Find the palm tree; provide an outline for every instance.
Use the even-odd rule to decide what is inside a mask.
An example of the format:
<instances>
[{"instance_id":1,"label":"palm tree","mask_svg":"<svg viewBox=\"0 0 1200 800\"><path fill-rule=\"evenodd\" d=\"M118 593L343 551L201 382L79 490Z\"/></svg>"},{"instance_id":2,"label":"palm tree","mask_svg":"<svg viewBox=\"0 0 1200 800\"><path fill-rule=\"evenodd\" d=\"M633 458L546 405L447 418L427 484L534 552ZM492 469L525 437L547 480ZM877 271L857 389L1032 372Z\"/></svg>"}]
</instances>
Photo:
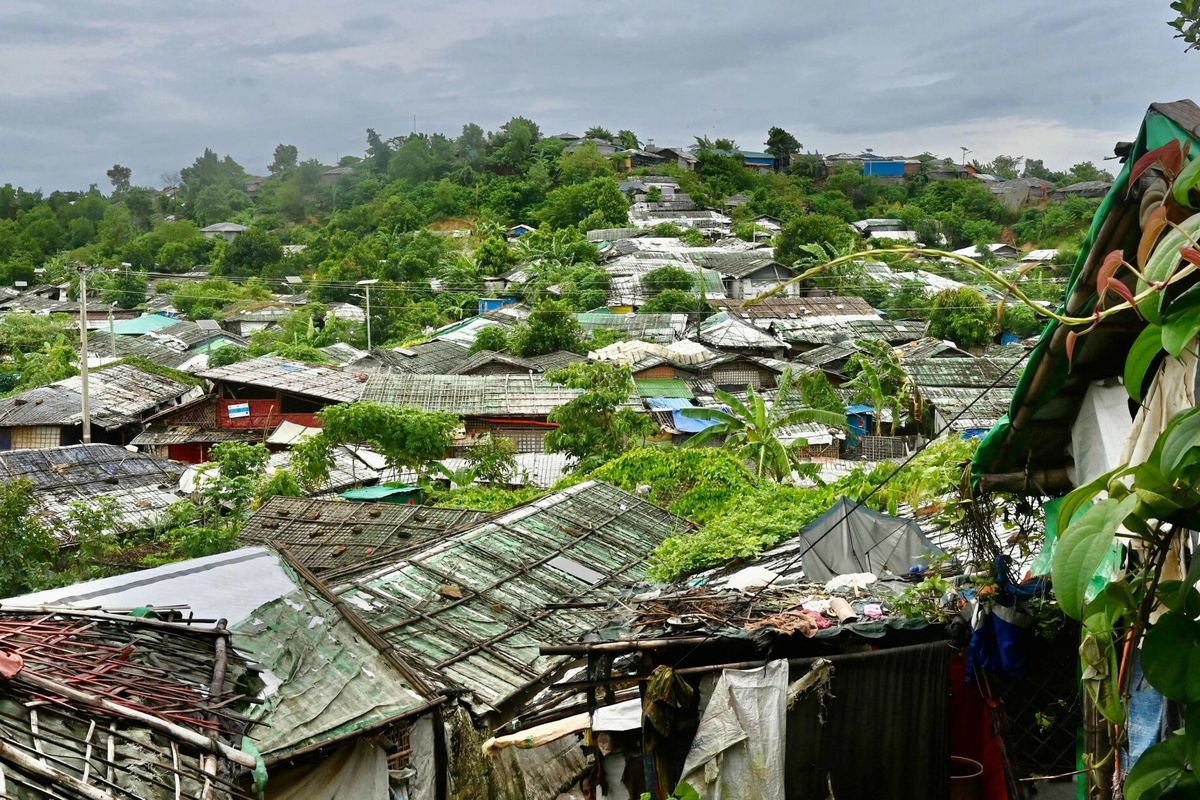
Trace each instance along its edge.
<instances>
[{"instance_id":1,"label":"palm tree","mask_svg":"<svg viewBox=\"0 0 1200 800\"><path fill-rule=\"evenodd\" d=\"M727 392L717 390L714 395L726 408L708 407L683 409L682 414L687 418L709 420L715 423L688 440L687 446L698 446L717 436L725 437L725 445L746 461L753 463L756 477L769 477L779 482L790 476L793 470L802 463L796 449L806 444L803 440L787 446L778 438L781 430L792 425L814 422L835 427L845 427L845 414L810 408L796 408L791 401L793 386L792 370L788 366L779 378L779 386L773 398L765 398L748 386L745 403Z\"/></svg>"},{"instance_id":2,"label":"palm tree","mask_svg":"<svg viewBox=\"0 0 1200 800\"><path fill-rule=\"evenodd\" d=\"M903 411L910 392L910 384L893 348L887 343L879 339L866 338L856 342L861 351L853 355L847 366L854 376L842 387L852 391L855 400L870 405L875 411L875 435L882 435L882 418L885 411L891 411L891 433L895 431L896 421Z\"/></svg>"}]
</instances>

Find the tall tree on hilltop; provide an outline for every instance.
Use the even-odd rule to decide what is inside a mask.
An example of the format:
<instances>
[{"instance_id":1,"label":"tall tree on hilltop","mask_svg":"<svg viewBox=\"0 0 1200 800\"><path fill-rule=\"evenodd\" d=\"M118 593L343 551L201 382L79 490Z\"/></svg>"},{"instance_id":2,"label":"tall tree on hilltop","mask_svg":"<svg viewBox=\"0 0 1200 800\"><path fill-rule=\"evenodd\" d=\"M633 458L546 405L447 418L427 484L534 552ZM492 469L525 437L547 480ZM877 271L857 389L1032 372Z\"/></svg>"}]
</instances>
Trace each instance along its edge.
<instances>
[{"instance_id":1,"label":"tall tree on hilltop","mask_svg":"<svg viewBox=\"0 0 1200 800\"><path fill-rule=\"evenodd\" d=\"M637 149L641 146L638 137L632 130L622 129L616 134L616 143L626 149Z\"/></svg>"},{"instance_id":2,"label":"tall tree on hilltop","mask_svg":"<svg viewBox=\"0 0 1200 800\"><path fill-rule=\"evenodd\" d=\"M131 181L131 168L118 164L114 164L106 173L114 188L114 192L120 194L127 192L129 190Z\"/></svg>"},{"instance_id":3,"label":"tall tree on hilltop","mask_svg":"<svg viewBox=\"0 0 1200 800\"><path fill-rule=\"evenodd\" d=\"M775 157L775 171L779 172L785 170L790 166L793 155L801 149L802 145L794 136L781 127L774 126L769 129L766 144L765 151Z\"/></svg>"},{"instance_id":4,"label":"tall tree on hilltop","mask_svg":"<svg viewBox=\"0 0 1200 800\"><path fill-rule=\"evenodd\" d=\"M298 157L298 148L294 145L280 144L275 147L273 158L273 162L269 165L268 170L272 175L279 175L293 168L297 165Z\"/></svg>"}]
</instances>

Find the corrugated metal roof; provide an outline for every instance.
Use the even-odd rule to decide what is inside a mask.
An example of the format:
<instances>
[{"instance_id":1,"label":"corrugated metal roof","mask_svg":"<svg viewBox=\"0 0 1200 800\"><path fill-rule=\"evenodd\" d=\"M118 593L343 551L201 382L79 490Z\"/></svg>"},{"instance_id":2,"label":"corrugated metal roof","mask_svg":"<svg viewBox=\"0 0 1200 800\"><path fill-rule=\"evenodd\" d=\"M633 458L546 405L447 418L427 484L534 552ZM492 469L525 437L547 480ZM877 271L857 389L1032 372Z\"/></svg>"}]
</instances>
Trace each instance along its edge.
<instances>
[{"instance_id":1,"label":"corrugated metal roof","mask_svg":"<svg viewBox=\"0 0 1200 800\"><path fill-rule=\"evenodd\" d=\"M718 349L738 349L781 350L786 348L785 343L777 339L767 332L746 322L721 312L704 321L698 328L697 338L703 343Z\"/></svg>"},{"instance_id":2,"label":"corrugated metal roof","mask_svg":"<svg viewBox=\"0 0 1200 800\"><path fill-rule=\"evenodd\" d=\"M634 338L649 342L668 343L683 339L688 325L688 316L683 314L648 313L632 314L617 314L601 312L576 313L576 318L584 331L589 333L602 328L621 331L629 338Z\"/></svg>"},{"instance_id":3,"label":"corrugated metal roof","mask_svg":"<svg viewBox=\"0 0 1200 800\"><path fill-rule=\"evenodd\" d=\"M262 430L245 430L221 428L209 428L185 425L175 425L162 428L152 428L141 432L130 441L130 445L140 447L195 443L214 443L228 441L256 442L262 439Z\"/></svg>"},{"instance_id":4,"label":"corrugated metal roof","mask_svg":"<svg viewBox=\"0 0 1200 800\"><path fill-rule=\"evenodd\" d=\"M109 367L94 369L89 374L89 393L90 411L93 423L104 428L116 428L142 420L164 407L183 398L196 387L141 370L130 364L115 364ZM71 425L80 424L82 419L81 379L75 376L0 400L0 427Z\"/></svg>"},{"instance_id":5,"label":"corrugated metal roof","mask_svg":"<svg viewBox=\"0 0 1200 800\"><path fill-rule=\"evenodd\" d=\"M394 370L383 370L373 375L366 387L364 399L400 406L411 405L430 411L448 411L464 416L544 416L581 395L583 391L550 384L540 375L414 375Z\"/></svg>"},{"instance_id":6,"label":"corrugated metal roof","mask_svg":"<svg viewBox=\"0 0 1200 800\"><path fill-rule=\"evenodd\" d=\"M534 364L544 372L548 372L566 367L573 363L588 361L587 357L570 351L556 351L543 355L531 357L524 360Z\"/></svg>"},{"instance_id":7,"label":"corrugated metal roof","mask_svg":"<svg viewBox=\"0 0 1200 800\"><path fill-rule=\"evenodd\" d=\"M1008 370L1011 363L992 359L967 357L963 358L937 358L903 363L904 369L914 384L923 392L932 387L983 389L995 383L1001 387L1014 388L1020 376L1020 369Z\"/></svg>"},{"instance_id":8,"label":"corrugated metal roof","mask_svg":"<svg viewBox=\"0 0 1200 800\"><path fill-rule=\"evenodd\" d=\"M524 688L560 673L571 660L539 655L538 646L546 642L576 641L602 618L597 609L579 605L615 597L617 591L645 578L645 557L667 537L686 528L686 522L635 496L601 483L586 482L526 505L410 553L392 563L336 586L337 595L395 648L451 684L467 689L482 710L501 708Z\"/></svg>"},{"instance_id":9,"label":"corrugated metal roof","mask_svg":"<svg viewBox=\"0 0 1200 800\"><path fill-rule=\"evenodd\" d=\"M117 357L136 356L162 366L175 369L181 369L198 356L194 353L190 353L169 347L146 336L125 336L117 334L115 338L115 350ZM111 358L114 351L113 337L106 330L95 330L88 333L88 352L96 357Z\"/></svg>"},{"instance_id":10,"label":"corrugated metal roof","mask_svg":"<svg viewBox=\"0 0 1200 800\"><path fill-rule=\"evenodd\" d=\"M470 356L449 370L449 374L465 375L490 365L497 365L507 368L515 374L544 371L541 367L529 360L490 350L481 350Z\"/></svg>"},{"instance_id":11,"label":"corrugated metal roof","mask_svg":"<svg viewBox=\"0 0 1200 800\"><path fill-rule=\"evenodd\" d=\"M878 317L878 313L865 299L853 296L805 297L789 297L777 296L747 303L747 301L735 300L715 301L711 304L739 317L753 320L798 318L814 316L820 317L837 316L853 317L858 316Z\"/></svg>"},{"instance_id":12,"label":"corrugated metal roof","mask_svg":"<svg viewBox=\"0 0 1200 800\"><path fill-rule=\"evenodd\" d=\"M1005 387L982 390L976 388L922 387L918 390L921 401L935 408L948 423L951 430L989 429L1008 411L1015 388ZM961 413L963 417L952 419Z\"/></svg>"},{"instance_id":13,"label":"corrugated metal roof","mask_svg":"<svg viewBox=\"0 0 1200 800\"><path fill-rule=\"evenodd\" d=\"M117 445L91 444L32 450L0 451L0 480L24 479L31 482L39 514L53 524L65 526L69 505L76 501L90 501L100 497L112 497L116 502L118 532L143 529L151 526L168 505L184 498L178 489L178 480L184 469L183 464L130 451Z\"/></svg>"},{"instance_id":14,"label":"corrugated metal roof","mask_svg":"<svg viewBox=\"0 0 1200 800\"><path fill-rule=\"evenodd\" d=\"M273 497L256 511L242 529L239 540L248 544L267 544L286 549L291 556L316 574L337 573L362 566L363 562L378 563L381 558L401 548L412 548L443 537L451 532L480 522L489 516L489 512L376 502L352 502L344 500L283 497Z\"/></svg>"},{"instance_id":15,"label":"corrugated metal roof","mask_svg":"<svg viewBox=\"0 0 1200 800\"><path fill-rule=\"evenodd\" d=\"M362 376L333 368L308 365L273 356L263 356L257 358L199 372L200 376L210 380L257 386L338 402L352 402L361 398L365 381Z\"/></svg>"}]
</instances>

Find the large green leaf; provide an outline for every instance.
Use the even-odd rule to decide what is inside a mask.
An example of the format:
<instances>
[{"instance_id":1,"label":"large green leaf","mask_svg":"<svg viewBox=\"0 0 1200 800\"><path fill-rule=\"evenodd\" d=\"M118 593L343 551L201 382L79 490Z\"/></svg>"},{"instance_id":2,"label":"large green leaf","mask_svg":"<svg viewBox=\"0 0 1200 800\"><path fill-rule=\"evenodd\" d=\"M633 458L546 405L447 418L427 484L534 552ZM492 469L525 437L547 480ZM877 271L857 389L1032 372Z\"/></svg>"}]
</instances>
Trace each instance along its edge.
<instances>
[{"instance_id":1,"label":"large green leaf","mask_svg":"<svg viewBox=\"0 0 1200 800\"><path fill-rule=\"evenodd\" d=\"M1195 408L1174 417L1156 444L1151 456L1152 460L1157 460L1157 464L1163 475L1172 480L1177 479L1181 471L1196 459L1200 451L1200 408Z\"/></svg>"},{"instance_id":2,"label":"large green leaf","mask_svg":"<svg viewBox=\"0 0 1200 800\"><path fill-rule=\"evenodd\" d=\"M1200 180L1200 158L1195 158L1186 165L1172 183L1172 194L1177 203L1184 207L1192 207L1189 196L1191 191Z\"/></svg>"},{"instance_id":3,"label":"large green leaf","mask_svg":"<svg viewBox=\"0 0 1200 800\"><path fill-rule=\"evenodd\" d=\"M1132 399L1141 403L1142 389L1148 369L1162 348L1162 327L1152 324L1144 328L1133 344L1126 358L1124 373L1125 388Z\"/></svg>"},{"instance_id":4,"label":"large green leaf","mask_svg":"<svg viewBox=\"0 0 1200 800\"><path fill-rule=\"evenodd\" d=\"M1126 800L1165 800L1169 797L1196 797L1200 789L1200 778L1189 770L1186 746L1183 737L1174 736L1152 746L1143 753L1126 777L1124 788Z\"/></svg>"},{"instance_id":5,"label":"large green leaf","mask_svg":"<svg viewBox=\"0 0 1200 800\"><path fill-rule=\"evenodd\" d=\"M1194 285L1181 294L1172 302L1164 315L1161 339L1163 348L1173 356L1178 357L1184 349L1200 332L1200 285ZM1200 159L1196 163L1200 164Z\"/></svg>"},{"instance_id":6,"label":"large green leaf","mask_svg":"<svg viewBox=\"0 0 1200 800\"><path fill-rule=\"evenodd\" d=\"M1057 531L1065 531L1079 512L1091 503L1108 485L1111 479L1117 475L1120 470L1113 470L1098 477L1083 486L1078 487L1067 495L1059 506L1057 524Z\"/></svg>"},{"instance_id":7,"label":"large green leaf","mask_svg":"<svg viewBox=\"0 0 1200 800\"><path fill-rule=\"evenodd\" d=\"M1139 295L1150 287L1151 283L1159 284L1165 281L1175 272L1181 259L1180 250L1184 247L1190 245L1200 227L1200 214L1190 217L1178 226L1169 230L1154 249L1143 272L1144 278L1138 280L1137 291ZM1138 309L1146 319L1152 323L1159 324L1162 320L1161 314L1162 292L1155 292L1138 303Z\"/></svg>"},{"instance_id":8,"label":"large green leaf","mask_svg":"<svg viewBox=\"0 0 1200 800\"><path fill-rule=\"evenodd\" d=\"M1144 638L1142 663L1145 676L1148 682L1167 698L1188 703L1200 702L1200 623L1178 612L1172 611L1162 616L1149 630Z\"/></svg>"},{"instance_id":9,"label":"large green leaf","mask_svg":"<svg viewBox=\"0 0 1200 800\"><path fill-rule=\"evenodd\" d=\"M1130 495L1123 500L1107 499L1096 504L1065 529L1057 543L1052 563L1052 576L1056 597L1064 612L1075 619L1081 619L1087 588L1112 544L1118 527L1137 502L1136 496Z\"/></svg>"}]
</instances>

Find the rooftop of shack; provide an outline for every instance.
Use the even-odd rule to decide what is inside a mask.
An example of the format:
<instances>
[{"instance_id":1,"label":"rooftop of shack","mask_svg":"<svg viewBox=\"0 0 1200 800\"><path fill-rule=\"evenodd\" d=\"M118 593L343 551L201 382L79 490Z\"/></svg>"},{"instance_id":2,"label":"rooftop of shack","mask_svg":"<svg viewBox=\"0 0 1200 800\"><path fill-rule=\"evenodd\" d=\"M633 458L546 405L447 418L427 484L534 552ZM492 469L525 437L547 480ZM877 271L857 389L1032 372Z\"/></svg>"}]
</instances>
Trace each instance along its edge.
<instances>
[{"instance_id":1,"label":"rooftop of shack","mask_svg":"<svg viewBox=\"0 0 1200 800\"><path fill-rule=\"evenodd\" d=\"M208 369L197 374L212 381L255 386L337 402L354 402L361 398L365 381L361 376L334 368L304 364L275 356L264 356L225 366Z\"/></svg>"},{"instance_id":2,"label":"rooftop of shack","mask_svg":"<svg viewBox=\"0 0 1200 800\"><path fill-rule=\"evenodd\" d=\"M119 530L133 530L148 526L172 503L182 499L177 482L185 465L141 453L131 452L120 446L107 444L83 444L55 448L0 451L0 479L9 481L23 479L31 482L38 515L52 522L65 523L70 504L76 501L93 501L101 496L115 500Z\"/></svg>"},{"instance_id":3,"label":"rooftop of shack","mask_svg":"<svg viewBox=\"0 0 1200 800\"><path fill-rule=\"evenodd\" d=\"M384 370L371 375L363 399L399 406L410 405L429 411L448 411L464 416L519 416L538 417L545 416L581 395L583 391L550 384L541 375L414 375L396 370Z\"/></svg>"},{"instance_id":4,"label":"rooftop of shack","mask_svg":"<svg viewBox=\"0 0 1200 800\"><path fill-rule=\"evenodd\" d=\"M398 557L393 562L333 586L340 598L395 648L440 675L445 682L468 689L481 709L502 709L529 687L538 687L551 680L570 662L564 658L540 656L537 646L546 642L574 641L603 619L594 604L615 597L618 591L646 578L645 557L669 536L687 528L687 523L645 500L602 483L588 481L527 504Z\"/></svg>"},{"instance_id":5,"label":"rooftop of shack","mask_svg":"<svg viewBox=\"0 0 1200 800\"><path fill-rule=\"evenodd\" d=\"M229 754L241 755L242 738L250 725L232 706L252 679L248 662L228 645L229 634L211 628L94 611L6 607L0 611L0 652L17 670L0 681L0 741L7 743L9 752L0 754L0 772L7 783L6 797L215 798L251 798L245 763L234 763ZM215 785L201 763L210 748L196 746L196 736L218 743ZM154 728L143 720L146 714L157 720ZM99 709L100 697L109 708Z\"/></svg>"},{"instance_id":6,"label":"rooftop of shack","mask_svg":"<svg viewBox=\"0 0 1200 800\"><path fill-rule=\"evenodd\" d=\"M288 554L315 574L339 573L392 553L398 549L419 546L443 537L450 532L478 523L489 516L489 512L378 502L367 502L275 496L257 509L242 529L239 538L245 544L270 544L287 550Z\"/></svg>"}]
</instances>

